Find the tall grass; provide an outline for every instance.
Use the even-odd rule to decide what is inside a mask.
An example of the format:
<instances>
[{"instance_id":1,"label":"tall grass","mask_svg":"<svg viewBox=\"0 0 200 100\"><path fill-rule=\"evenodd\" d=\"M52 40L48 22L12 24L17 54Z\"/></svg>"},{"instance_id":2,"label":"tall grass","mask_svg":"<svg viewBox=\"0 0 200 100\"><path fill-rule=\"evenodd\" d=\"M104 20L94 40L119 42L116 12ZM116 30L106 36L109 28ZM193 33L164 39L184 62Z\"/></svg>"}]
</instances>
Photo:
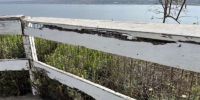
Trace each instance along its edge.
<instances>
[{"instance_id":1,"label":"tall grass","mask_svg":"<svg viewBox=\"0 0 200 100\"><path fill-rule=\"evenodd\" d=\"M5 58L9 59L14 58L25 58L25 55L23 46L22 37L20 36L10 36L6 35L4 36L0 36L0 59L5 59Z\"/></svg>"}]
</instances>

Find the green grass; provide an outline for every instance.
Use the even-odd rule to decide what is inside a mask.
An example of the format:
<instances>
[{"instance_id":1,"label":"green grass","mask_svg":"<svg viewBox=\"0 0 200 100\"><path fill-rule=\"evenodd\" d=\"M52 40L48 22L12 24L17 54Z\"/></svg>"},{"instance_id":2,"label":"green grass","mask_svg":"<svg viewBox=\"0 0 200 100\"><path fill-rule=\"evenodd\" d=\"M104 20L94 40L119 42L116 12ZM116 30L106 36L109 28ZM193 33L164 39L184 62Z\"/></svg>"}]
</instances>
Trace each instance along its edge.
<instances>
[{"instance_id":1,"label":"green grass","mask_svg":"<svg viewBox=\"0 0 200 100\"><path fill-rule=\"evenodd\" d=\"M18 58L25 58L25 55L23 46L22 37L20 36L10 36L4 35L6 36L0 36L0 59L5 59L5 58L9 59Z\"/></svg>"}]
</instances>

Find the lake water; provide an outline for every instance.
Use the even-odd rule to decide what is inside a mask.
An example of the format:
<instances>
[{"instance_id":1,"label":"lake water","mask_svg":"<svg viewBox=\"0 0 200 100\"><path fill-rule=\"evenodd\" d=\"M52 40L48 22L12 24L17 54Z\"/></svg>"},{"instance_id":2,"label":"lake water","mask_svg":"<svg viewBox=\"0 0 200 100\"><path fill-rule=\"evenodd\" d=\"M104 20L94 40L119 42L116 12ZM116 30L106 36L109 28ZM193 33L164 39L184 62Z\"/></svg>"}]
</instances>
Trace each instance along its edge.
<instances>
[{"instance_id":1,"label":"lake water","mask_svg":"<svg viewBox=\"0 0 200 100\"><path fill-rule=\"evenodd\" d=\"M162 22L162 14L156 14L154 11L157 9L163 9L158 5L75 5L55 4L0 4L0 15L17 15L21 14L29 16L51 17L69 18L88 19L109 20L122 21L143 22ZM187 9L181 14L185 17L181 17L181 23L190 24L196 23L200 21L200 6L187 6ZM174 23L173 20L168 20L169 23Z\"/></svg>"}]
</instances>

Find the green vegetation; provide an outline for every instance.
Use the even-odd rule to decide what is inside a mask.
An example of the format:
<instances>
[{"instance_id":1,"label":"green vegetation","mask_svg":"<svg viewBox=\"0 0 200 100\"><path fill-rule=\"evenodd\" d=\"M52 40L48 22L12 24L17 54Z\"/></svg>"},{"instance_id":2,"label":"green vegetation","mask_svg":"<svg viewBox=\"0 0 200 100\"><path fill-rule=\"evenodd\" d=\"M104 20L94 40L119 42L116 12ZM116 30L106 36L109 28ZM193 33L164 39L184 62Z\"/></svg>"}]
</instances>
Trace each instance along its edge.
<instances>
[{"instance_id":1,"label":"green vegetation","mask_svg":"<svg viewBox=\"0 0 200 100\"><path fill-rule=\"evenodd\" d=\"M22 37L20 36L10 36L4 35L6 36L0 36L0 59L4 59L8 58L6 59L19 58L25 58L25 55L22 41Z\"/></svg>"},{"instance_id":2,"label":"green vegetation","mask_svg":"<svg viewBox=\"0 0 200 100\"><path fill-rule=\"evenodd\" d=\"M11 71L8 71L4 72L0 72L0 95L1 97L4 96L2 97L6 96L4 97L9 96L19 96L24 95L30 93L31 93L31 88L29 78L29 72L27 71L14 71L16 72Z\"/></svg>"},{"instance_id":3,"label":"green vegetation","mask_svg":"<svg viewBox=\"0 0 200 100\"><path fill-rule=\"evenodd\" d=\"M144 61L119 56L85 48L84 47L68 45L45 40L36 38L36 44L37 52L39 60L63 70L74 74L94 82L102 85L119 92L137 99L139 100L143 100L147 99L151 100L158 99L185 99L198 100L200 96L200 74L170 67ZM35 75L37 78L37 86L42 97L47 98L55 99L59 97L59 100L66 100L61 97L69 97L69 99L81 99L92 98L81 92L75 89L72 89L66 86L65 86L54 80L49 79L42 71L38 71ZM24 57L24 52L22 44L21 37L10 37L4 36L0 38L0 49L0 55L5 55L0 59L5 58L19 58Z\"/></svg>"}]
</instances>

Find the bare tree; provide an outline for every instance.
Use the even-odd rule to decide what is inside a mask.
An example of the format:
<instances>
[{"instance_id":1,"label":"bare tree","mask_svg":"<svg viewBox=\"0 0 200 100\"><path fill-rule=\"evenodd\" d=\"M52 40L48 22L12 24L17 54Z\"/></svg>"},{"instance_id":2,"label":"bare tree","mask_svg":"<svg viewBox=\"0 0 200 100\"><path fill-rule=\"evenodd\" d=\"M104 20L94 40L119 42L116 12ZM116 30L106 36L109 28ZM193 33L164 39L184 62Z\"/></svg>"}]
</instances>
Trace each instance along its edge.
<instances>
[{"instance_id":1,"label":"bare tree","mask_svg":"<svg viewBox=\"0 0 200 100\"><path fill-rule=\"evenodd\" d=\"M159 0L160 4L162 5L163 11L163 23L165 23L167 18L171 18L175 20L176 22L180 24L179 20L181 12L182 12L185 6L186 9L186 1L188 0Z\"/></svg>"}]
</instances>

